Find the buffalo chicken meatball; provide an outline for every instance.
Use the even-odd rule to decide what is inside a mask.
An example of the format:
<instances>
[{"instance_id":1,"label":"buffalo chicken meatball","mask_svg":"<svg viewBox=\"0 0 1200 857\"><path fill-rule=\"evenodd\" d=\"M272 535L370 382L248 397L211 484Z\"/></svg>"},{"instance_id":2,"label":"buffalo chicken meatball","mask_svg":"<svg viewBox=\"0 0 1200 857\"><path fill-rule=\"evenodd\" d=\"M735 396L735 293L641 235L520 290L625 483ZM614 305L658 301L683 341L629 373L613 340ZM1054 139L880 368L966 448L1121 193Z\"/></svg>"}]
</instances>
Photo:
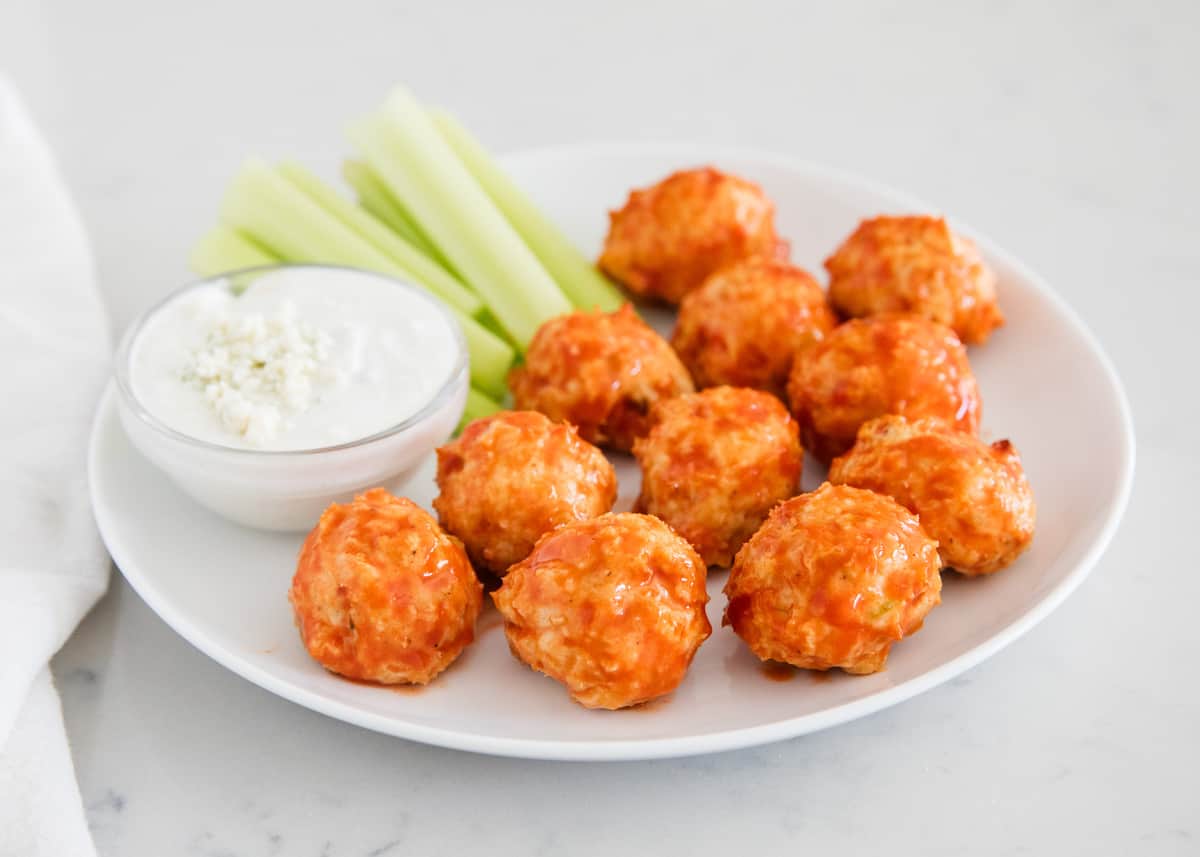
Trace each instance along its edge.
<instances>
[{"instance_id":1,"label":"buffalo chicken meatball","mask_svg":"<svg viewBox=\"0 0 1200 857\"><path fill-rule=\"evenodd\" d=\"M727 566L741 545L758 529L773 506L797 493L803 460L797 426L779 400L767 393L743 388L718 387L658 403L652 413L652 428L647 436L638 440L633 449L642 471L641 491L635 509L661 518L694 546L707 564Z\"/></svg>"},{"instance_id":2,"label":"buffalo chicken meatball","mask_svg":"<svg viewBox=\"0 0 1200 857\"><path fill-rule=\"evenodd\" d=\"M651 700L678 687L697 649L712 631L704 609L707 601L705 565L690 545L659 519L625 512L566 525L544 536L526 559L512 567L492 599L505 620L505 631L512 653L529 666L563 683L573 699L586 707L616 709Z\"/></svg>"},{"instance_id":3,"label":"buffalo chicken meatball","mask_svg":"<svg viewBox=\"0 0 1200 857\"><path fill-rule=\"evenodd\" d=\"M329 670L349 678L389 684L426 684L450 665L473 639L475 623L482 606L482 589L460 544L443 532L431 516L409 500L393 497L382 489L372 489L348 504L332 504L323 514L302 547L289 595L302 639L311 656Z\"/></svg>"},{"instance_id":4,"label":"buffalo chicken meatball","mask_svg":"<svg viewBox=\"0 0 1200 857\"><path fill-rule=\"evenodd\" d=\"M563 524L597 516L610 511L618 493L614 469L600 450L580 438L574 426L554 423L539 412L504 412L471 422L459 438L438 449L437 482L440 492L433 505L443 526L462 541L475 565L501 575L512 565L527 556L541 535Z\"/></svg>"},{"instance_id":5,"label":"buffalo chicken meatball","mask_svg":"<svg viewBox=\"0 0 1200 857\"><path fill-rule=\"evenodd\" d=\"M671 343L700 388L725 384L763 389L782 398L794 353L825 337L837 323L819 284L804 270L776 259L754 258L720 269L682 300Z\"/></svg>"},{"instance_id":6,"label":"buffalo chicken meatball","mask_svg":"<svg viewBox=\"0 0 1200 857\"><path fill-rule=\"evenodd\" d=\"M941 418L962 431L976 433L982 409L978 388L962 344L951 330L917 316L889 314L850 321L837 327L825 340L797 354L789 379L788 396L806 448L825 463L852 447L858 428L868 420L888 414Z\"/></svg>"},{"instance_id":7,"label":"buffalo chicken meatball","mask_svg":"<svg viewBox=\"0 0 1200 857\"><path fill-rule=\"evenodd\" d=\"M994 273L986 265L973 242L954 233L943 218L928 216L884 216L864 221L824 264L830 275L830 301L843 316L860 317L886 312L911 312L952 328L965 344L985 343L993 330L1005 322L997 304Z\"/></svg>"},{"instance_id":8,"label":"buffalo chicken meatball","mask_svg":"<svg viewBox=\"0 0 1200 857\"><path fill-rule=\"evenodd\" d=\"M847 484L887 494L919 516L922 528L938 541L940 554L945 564L967 575L989 574L1010 564L1029 546L1034 534L1036 511L1034 497L1025 476L1017 450L1005 439L989 445L972 436L955 431L936 420L907 421L904 417L890 416L867 422L859 431L855 447L833 462L829 476L831 482Z\"/></svg>"},{"instance_id":9,"label":"buffalo chicken meatball","mask_svg":"<svg viewBox=\"0 0 1200 857\"><path fill-rule=\"evenodd\" d=\"M677 172L651 187L632 191L623 209L610 213L610 229L598 265L636 296L676 304L716 269L746 258L786 254L786 246L778 241L774 226L774 205L757 185L708 167Z\"/></svg>"},{"instance_id":10,"label":"buffalo chicken meatball","mask_svg":"<svg viewBox=\"0 0 1200 857\"><path fill-rule=\"evenodd\" d=\"M724 619L760 659L784 662L800 668L823 670L838 668L857 675L883 670L892 644L919 630L927 613L940 602L941 581L937 543L924 533L916 517L890 498L870 491L825 483L815 492L798 496L774 508L764 525L739 552L725 587L728 603Z\"/></svg>"},{"instance_id":11,"label":"buffalo chicken meatball","mask_svg":"<svg viewBox=\"0 0 1200 857\"><path fill-rule=\"evenodd\" d=\"M627 305L613 313L579 311L545 321L529 344L524 364L510 372L509 383L517 409L538 411L556 421L570 422L578 427L580 435L591 443L627 451L647 429L649 408L657 401L694 390L690 376L670 346Z\"/></svg>"}]
</instances>

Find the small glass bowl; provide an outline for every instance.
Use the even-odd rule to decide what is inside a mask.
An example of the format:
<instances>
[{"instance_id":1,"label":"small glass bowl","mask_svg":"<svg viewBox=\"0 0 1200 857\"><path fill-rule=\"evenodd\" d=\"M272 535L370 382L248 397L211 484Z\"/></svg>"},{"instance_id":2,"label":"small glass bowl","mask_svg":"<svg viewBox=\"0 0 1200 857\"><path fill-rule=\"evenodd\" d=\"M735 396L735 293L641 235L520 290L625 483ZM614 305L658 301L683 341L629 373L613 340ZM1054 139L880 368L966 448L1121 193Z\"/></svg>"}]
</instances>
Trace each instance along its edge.
<instances>
[{"instance_id":1,"label":"small glass bowl","mask_svg":"<svg viewBox=\"0 0 1200 857\"><path fill-rule=\"evenodd\" d=\"M282 265L240 270L194 282L177 290L140 317L125 334L116 355L114 372L118 391L118 412L122 425L135 447L197 502L229 520L253 528L281 531L309 530L330 503L348 501L356 494L378 485L399 493L421 461L452 434L463 413L468 387L468 357L461 329L450 311L421 288L383 274L329 265ZM361 439L323 448L277 451L226 446L189 436L165 424L141 404L133 392L131 358L138 336L163 308L192 291L220 286L238 291L258 276L285 268L331 269L385 280L422 297L444 318L455 341L457 360L447 380L424 407L399 423Z\"/></svg>"}]
</instances>

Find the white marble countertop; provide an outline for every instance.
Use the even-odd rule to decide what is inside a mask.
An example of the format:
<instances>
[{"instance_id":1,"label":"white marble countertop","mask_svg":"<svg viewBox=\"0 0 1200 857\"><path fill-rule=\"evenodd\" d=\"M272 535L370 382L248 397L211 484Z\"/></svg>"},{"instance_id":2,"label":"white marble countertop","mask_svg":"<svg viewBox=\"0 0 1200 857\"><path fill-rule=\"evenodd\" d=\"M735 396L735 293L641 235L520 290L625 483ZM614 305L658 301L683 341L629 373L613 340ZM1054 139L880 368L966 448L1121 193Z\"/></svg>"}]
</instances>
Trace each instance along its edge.
<instances>
[{"instance_id":1,"label":"white marble countertop","mask_svg":"<svg viewBox=\"0 0 1200 857\"><path fill-rule=\"evenodd\" d=\"M294 156L331 172L344 150L340 127L398 80L460 112L494 149L596 139L697 140L751 145L846 167L925 196L1012 250L1055 284L1106 345L1127 386L1139 435L1136 487L1123 527L1091 578L1061 609L1021 641L959 679L900 706L833 730L750 751L658 763L556 764L486 758L388 739L314 714L251 685L190 648L150 611L120 578L54 663L89 817L101 854L354 857L412 854L577 854L749 852L948 854L1194 854L1200 851L1200 692L1193 660L1200 647L1193 487L1200 474L1193 432L1198 423L1194 324L1200 307L1199 6L1179 3L593 3L392 4L6 0L0 10L0 63L16 78L59 156L90 229L115 327L181 279L188 244L212 220L219 190L244 155Z\"/></svg>"}]
</instances>

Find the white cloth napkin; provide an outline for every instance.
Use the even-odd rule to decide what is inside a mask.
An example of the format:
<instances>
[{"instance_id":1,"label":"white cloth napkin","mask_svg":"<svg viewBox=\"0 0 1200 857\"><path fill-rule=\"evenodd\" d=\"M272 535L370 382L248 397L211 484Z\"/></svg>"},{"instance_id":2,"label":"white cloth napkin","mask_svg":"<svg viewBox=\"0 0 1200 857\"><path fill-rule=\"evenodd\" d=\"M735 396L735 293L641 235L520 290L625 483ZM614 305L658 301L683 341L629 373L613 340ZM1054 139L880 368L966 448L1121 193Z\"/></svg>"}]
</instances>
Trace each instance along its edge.
<instances>
[{"instance_id":1,"label":"white cloth napkin","mask_svg":"<svg viewBox=\"0 0 1200 857\"><path fill-rule=\"evenodd\" d=\"M86 489L86 443L91 414L110 365L107 325L95 286L92 258L82 224L48 152L10 83L0 74L0 481L0 854L4 857L72 857L96 854L87 829L57 699L47 663L106 588L110 564L95 530Z\"/></svg>"}]
</instances>

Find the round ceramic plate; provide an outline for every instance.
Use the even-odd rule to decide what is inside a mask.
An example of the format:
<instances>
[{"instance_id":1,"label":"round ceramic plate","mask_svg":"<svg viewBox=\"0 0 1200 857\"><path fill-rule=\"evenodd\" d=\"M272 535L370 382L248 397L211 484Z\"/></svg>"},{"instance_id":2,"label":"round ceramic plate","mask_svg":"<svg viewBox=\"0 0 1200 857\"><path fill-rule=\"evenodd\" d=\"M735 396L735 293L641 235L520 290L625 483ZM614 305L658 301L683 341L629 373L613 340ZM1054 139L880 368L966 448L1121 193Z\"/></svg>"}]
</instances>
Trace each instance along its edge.
<instances>
[{"instance_id":1,"label":"round ceramic plate","mask_svg":"<svg viewBox=\"0 0 1200 857\"><path fill-rule=\"evenodd\" d=\"M867 677L793 672L788 680L766 673L730 629L720 627L726 571L711 572L709 616L714 628L681 686L667 699L625 712L588 711L571 702L561 686L521 665L509 653L495 609L487 607L475 642L449 670L424 690L404 692L349 683L319 668L300 645L286 595L302 536L261 533L230 524L194 504L130 446L117 420L111 391L101 403L90 444L90 482L96 517L108 548L126 578L152 608L187 640L229 669L287 699L347 722L413 740L479 752L537 758L593 760L664 757L717 751L784 739L864 716L946 681L1000 649L1041 620L1081 582L1106 546L1123 511L1132 478L1134 446L1127 404L1112 367L1084 326L1041 279L994 245L964 227L999 274L999 297L1009 324L969 354L983 391L985 439L1011 438L1020 450L1038 501L1038 532L1032 547L1011 568L989 578L969 580L947 572L942 605L930 614L921 632L893 647L886 671ZM620 205L631 188L646 185L681 167L709 163L759 182L777 203L779 232L791 242L793 260L813 272L861 219L878 213L934 210L911 198L830 169L747 152L674 146L589 146L527 152L505 159L514 177L588 253L599 251L609 210ZM638 491L638 473L629 458L616 458L622 488L617 509L627 510ZM413 498L427 507L435 492L431 460L410 487ZM824 473L809 458L803 484L807 490L820 482ZM653 321L666 330L668 316Z\"/></svg>"}]
</instances>

